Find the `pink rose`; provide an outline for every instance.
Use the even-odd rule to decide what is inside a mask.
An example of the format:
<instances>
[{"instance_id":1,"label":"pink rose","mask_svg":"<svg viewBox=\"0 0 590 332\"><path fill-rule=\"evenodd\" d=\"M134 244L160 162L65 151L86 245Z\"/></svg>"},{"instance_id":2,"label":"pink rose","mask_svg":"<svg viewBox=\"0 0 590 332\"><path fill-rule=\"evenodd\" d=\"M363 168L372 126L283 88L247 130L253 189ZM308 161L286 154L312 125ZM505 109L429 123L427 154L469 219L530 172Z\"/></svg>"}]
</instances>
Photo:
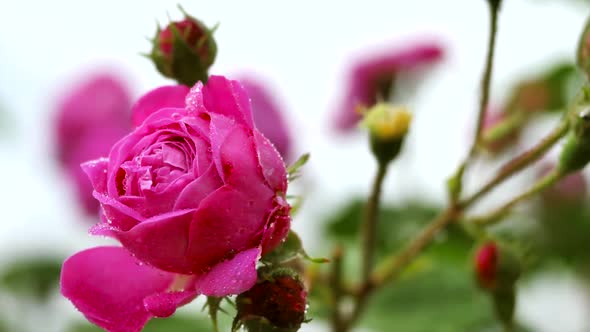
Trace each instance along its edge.
<instances>
[{"instance_id":1,"label":"pink rose","mask_svg":"<svg viewBox=\"0 0 590 332\"><path fill-rule=\"evenodd\" d=\"M56 144L58 159L69 178L75 185L80 203L88 214L95 215L99 209L99 204L92 196L92 185L80 167L80 163L95 158L107 156L113 144L128 133L131 128L130 110L131 106L131 100L128 90L118 77L108 73L100 73L93 76L76 86L65 95L59 103L56 118Z\"/></svg>"},{"instance_id":2,"label":"pink rose","mask_svg":"<svg viewBox=\"0 0 590 332\"><path fill-rule=\"evenodd\" d=\"M335 120L335 128L341 131L348 131L354 127L361 118L358 107L371 107L380 99L387 101L391 96L389 94L392 89L398 89L400 84L407 85L408 82L399 81L400 74L408 75L417 73L441 60L443 53L443 48L437 43L418 43L402 49L393 49L377 54L373 54L354 65L349 73L348 82L343 99L338 105Z\"/></svg>"},{"instance_id":3,"label":"pink rose","mask_svg":"<svg viewBox=\"0 0 590 332\"><path fill-rule=\"evenodd\" d=\"M190 91L185 86L165 86L152 91L140 99L132 110L135 130L114 145L108 158L99 159L82 165L94 185L94 196L101 202L103 221L91 229L91 233L115 237L124 247L100 247L81 252L64 261L62 273L62 292L92 322L111 331L138 331L151 316L164 317L171 315L177 307L190 301L199 294L214 296L238 294L251 288L256 282L256 263L262 255L276 247L286 236L290 227L289 206L286 201L287 179L284 162L274 147L254 126L248 95L237 81L231 81L219 76L211 76L205 86L198 82Z\"/></svg>"},{"instance_id":4,"label":"pink rose","mask_svg":"<svg viewBox=\"0 0 590 332\"><path fill-rule=\"evenodd\" d=\"M292 147L292 142L289 129L283 115L283 111L272 94L263 83L249 77L240 79L241 84L243 85L251 99L253 116L256 127L271 141L284 159L289 160Z\"/></svg>"}]
</instances>

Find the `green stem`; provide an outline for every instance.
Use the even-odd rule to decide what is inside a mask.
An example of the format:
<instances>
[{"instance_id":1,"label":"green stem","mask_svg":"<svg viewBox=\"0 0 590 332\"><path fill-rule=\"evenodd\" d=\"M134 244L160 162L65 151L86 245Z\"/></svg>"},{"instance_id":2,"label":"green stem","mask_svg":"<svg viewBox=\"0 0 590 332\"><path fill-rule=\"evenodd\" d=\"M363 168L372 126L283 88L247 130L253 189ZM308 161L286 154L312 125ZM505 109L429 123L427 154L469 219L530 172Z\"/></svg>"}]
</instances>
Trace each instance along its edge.
<instances>
[{"instance_id":1,"label":"green stem","mask_svg":"<svg viewBox=\"0 0 590 332\"><path fill-rule=\"evenodd\" d=\"M465 207L470 206L502 182L510 177L530 164L536 161L541 157L553 146L568 132L569 126L565 117L556 128L536 145L510 161L501 168L491 180L487 182L484 186L471 196L460 203L459 205Z\"/></svg>"},{"instance_id":2,"label":"green stem","mask_svg":"<svg viewBox=\"0 0 590 332\"><path fill-rule=\"evenodd\" d=\"M366 306L368 299L373 288L371 282L371 274L374 263L377 223L382 185L387 171L388 163L383 163L379 162L377 172L373 184L371 193L368 200L365 212L365 217L362 232L362 264L361 285L359 291L356 295L353 310L340 332L349 330L359 317Z\"/></svg>"},{"instance_id":3,"label":"green stem","mask_svg":"<svg viewBox=\"0 0 590 332\"><path fill-rule=\"evenodd\" d=\"M342 249L339 245L334 251L332 262L332 270L330 278L330 283L332 290L332 303L333 307L332 314L332 327L334 332L341 332L344 328L341 309L340 305L343 293L342 286Z\"/></svg>"},{"instance_id":4,"label":"green stem","mask_svg":"<svg viewBox=\"0 0 590 332\"><path fill-rule=\"evenodd\" d=\"M377 288L396 279L404 269L408 265L430 244L437 234L453 221L457 220L460 215L460 210L451 207L441 213L425 228L421 232L414 240L410 242L406 248L401 251L398 255L391 256L389 259L385 259L384 263L376 269L371 278L371 282L372 288Z\"/></svg>"},{"instance_id":5,"label":"green stem","mask_svg":"<svg viewBox=\"0 0 590 332\"><path fill-rule=\"evenodd\" d=\"M563 174L557 169L554 170L539 180L528 190L509 201L492 212L484 216L470 218L471 222L480 226L493 224L499 221L504 217L511 212L512 208L519 203L525 201L553 185L563 177Z\"/></svg>"},{"instance_id":6,"label":"green stem","mask_svg":"<svg viewBox=\"0 0 590 332\"><path fill-rule=\"evenodd\" d=\"M374 264L377 222L379 209L382 186L387 170L387 164L379 163L369 198L368 198L362 232L362 272L361 279L364 284L368 280Z\"/></svg>"},{"instance_id":7,"label":"green stem","mask_svg":"<svg viewBox=\"0 0 590 332\"><path fill-rule=\"evenodd\" d=\"M476 151L478 146L482 140L483 124L489 99L491 82L493 69L493 62L495 50L497 31L498 16L499 8L490 2L489 1L490 19L490 31L488 40L488 44L486 60L484 71L482 78L479 108L475 133L473 142L468 155L468 160L472 158Z\"/></svg>"}]
</instances>

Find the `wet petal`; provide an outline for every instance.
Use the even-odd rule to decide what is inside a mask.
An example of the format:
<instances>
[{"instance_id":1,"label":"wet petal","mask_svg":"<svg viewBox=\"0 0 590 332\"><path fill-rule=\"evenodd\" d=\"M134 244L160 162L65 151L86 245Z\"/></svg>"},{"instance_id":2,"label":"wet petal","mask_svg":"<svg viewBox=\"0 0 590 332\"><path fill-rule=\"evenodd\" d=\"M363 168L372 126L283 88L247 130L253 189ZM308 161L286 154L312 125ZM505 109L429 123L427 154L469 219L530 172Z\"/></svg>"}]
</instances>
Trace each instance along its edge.
<instances>
[{"instance_id":1,"label":"wet petal","mask_svg":"<svg viewBox=\"0 0 590 332\"><path fill-rule=\"evenodd\" d=\"M64 262L61 274L61 292L67 298L84 314L88 320L110 332L139 332L152 315L144 307L144 299L149 296L166 291L174 279L174 274L158 270L142 263L121 247L97 247L80 252L70 257Z\"/></svg>"},{"instance_id":2,"label":"wet petal","mask_svg":"<svg viewBox=\"0 0 590 332\"><path fill-rule=\"evenodd\" d=\"M134 126L136 127L142 124L145 119L151 114L160 109L167 108L184 108L185 104L185 98L189 91L189 88L183 85L173 85L169 86L163 86L155 89L147 93L136 102L132 109L132 121Z\"/></svg>"},{"instance_id":3,"label":"wet petal","mask_svg":"<svg viewBox=\"0 0 590 332\"><path fill-rule=\"evenodd\" d=\"M95 160L94 160L83 163L80 166L87 175L95 191L105 195L107 191L107 170L109 162L108 158L100 158Z\"/></svg>"},{"instance_id":4,"label":"wet petal","mask_svg":"<svg viewBox=\"0 0 590 332\"><path fill-rule=\"evenodd\" d=\"M230 80L222 76L210 76L206 84L202 89L202 93L203 103L208 112L224 115L249 128L253 128L253 119L249 97L244 89L238 81Z\"/></svg>"},{"instance_id":5,"label":"wet petal","mask_svg":"<svg viewBox=\"0 0 590 332\"><path fill-rule=\"evenodd\" d=\"M286 193L287 189L287 174L285 164L280 155L273 145L259 132L255 130L254 132L254 136L258 153L258 157L262 171L262 173L268 184L274 191L279 192Z\"/></svg>"},{"instance_id":6,"label":"wet petal","mask_svg":"<svg viewBox=\"0 0 590 332\"><path fill-rule=\"evenodd\" d=\"M190 224L193 218L194 210L179 210L149 218L127 231L117 233L117 237L122 244L126 248L140 259L162 270L186 274L193 272L193 265L186 253L189 239L188 238Z\"/></svg>"},{"instance_id":7,"label":"wet petal","mask_svg":"<svg viewBox=\"0 0 590 332\"><path fill-rule=\"evenodd\" d=\"M145 298L143 302L146 310L152 314L153 316L163 318L171 316L176 310L180 306L187 304L197 297L198 293L194 291L181 291L155 294Z\"/></svg>"},{"instance_id":8,"label":"wet petal","mask_svg":"<svg viewBox=\"0 0 590 332\"><path fill-rule=\"evenodd\" d=\"M273 201L272 194L259 197L246 195L231 187L226 185L204 199L196 213L190 228L190 241L187 253L195 263L195 267L207 268L225 259L232 254L259 244L268 216L272 210Z\"/></svg>"},{"instance_id":9,"label":"wet petal","mask_svg":"<svg viewBox=\"0 0 590 332\"><path fill-rule=\"evenodd\" d=\"M198 277L195 283L196 288L199 293L209 296L214 296L218 297L242 293L255 285L257 278L256 265L261 253L261 249L258 247L246 250L239 253L232 258L216 265L207 273Z\"/></svg>"},{"instance_id":10,"label":"wet petal","mask_svg":"<svg viewBox=\"0 0 590 332\"><path fill-rule=\"evenodd\" d=\"M218 175L216 167L212 164L211 164L208 170L198 178L184 187L177 200L174 207L174 210L183 209L197 208L202 200L224 184L222 183Z\"/></svg>"}]
</instances>

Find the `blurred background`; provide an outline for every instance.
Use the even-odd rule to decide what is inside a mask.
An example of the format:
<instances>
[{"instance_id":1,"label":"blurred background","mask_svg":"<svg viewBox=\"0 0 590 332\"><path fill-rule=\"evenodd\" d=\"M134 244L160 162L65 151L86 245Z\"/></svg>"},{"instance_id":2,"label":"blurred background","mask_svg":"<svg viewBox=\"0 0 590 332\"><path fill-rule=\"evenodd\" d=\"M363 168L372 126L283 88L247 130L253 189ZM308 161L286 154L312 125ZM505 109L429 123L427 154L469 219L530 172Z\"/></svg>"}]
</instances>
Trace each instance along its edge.
<instances>
[{"instance_id":1,"label":"blurred background","mask_svg":"<svg viewBox=\"0 0 590 332\"><path fill-rule=\"evenodd\" d=\"M350 68L358 59L383 49L401 48L423 40L434 41L444 48L444 58L426 74L411 78L414 92L401 100L415 115L402 155L394 164L385 184L384 202L388 213L398 216L406 212L421 220L446 202L444 182L467 152L472 133L487 40L488 16L485 0L431 1L258 1L242 2L236 1L180 1L186 11L210 26L220 23L215 33L219 53L210 73L233 77L248 76L264 82L285 116L294 145L291 161L304 152L312 153L303 177L291 186L292 193L304 195L304 203L293 224L312 256L329 256L330 247L323 238L346 239L346 222L360 210L358 200L366 196L376 166L367 147L366 133L355 129L342 134L333 128L346 87ZM69 93L92 76L106 72L119 78L131 102L152 88L173 82L162 77L141 53L149 53L158 22L163 25L183 17L173 1L25 1L0 2L0 172L3 176L0 188L0 270L4 276L0 293L0 319L6 331L72 331L69 326L84 319L67 300L58 295L54 265L76 251L110 241L87 235L87 228L97 220L80 202L74 180L61 164L56 134L58 111ZM556 64L573 62L578 39L590 11L590 2L559 0L506 0L501 11L490 107L503 107L521 80L542 75ZM532 332L590 332L590 254L571 264L571 253L565 251L561 258L537 268L519 287L518 320ZM469 178L468 191L485 180L512 153L529 145L548 131L557 117L542 115L524 129L510 151L481 160ZM399 331L494 331L468 324L454 326L450 314L423 312L421 319L432 325L421 329L416 322L402 322ZM437 299L438 310L455 296L463 300L453 314L481 318L464 309L476 302L489 312L485 300L474 300L469 293L455 293L450 285L438 296L435 288L420 290ZM476 208L480 212L501 202L506 193L520 190L536 176L537 168L511 180ZM386 331L392 322L369 318L363 330ZM590 234L575 228L582 244L574 251L590 253ZM468 271L472 245L462 247L459 266ZM303 330L326 331L321 312ZM531 219L541 208L531 204L519 218ZM191 317L197 305L181 309L179 316ZM402 242L413 233L390 230ZM433 328L439 323L433 317L451 320L442 330ZM473 283L471 275L462 274L463 283ZM22 261L43 261L37 264L14 265ZM571 216L588 221L588 214ZM383 308L393 311L398 307L393 304ZM42 274L50 281L35 280Z\"/></svg>"}]
</instances>

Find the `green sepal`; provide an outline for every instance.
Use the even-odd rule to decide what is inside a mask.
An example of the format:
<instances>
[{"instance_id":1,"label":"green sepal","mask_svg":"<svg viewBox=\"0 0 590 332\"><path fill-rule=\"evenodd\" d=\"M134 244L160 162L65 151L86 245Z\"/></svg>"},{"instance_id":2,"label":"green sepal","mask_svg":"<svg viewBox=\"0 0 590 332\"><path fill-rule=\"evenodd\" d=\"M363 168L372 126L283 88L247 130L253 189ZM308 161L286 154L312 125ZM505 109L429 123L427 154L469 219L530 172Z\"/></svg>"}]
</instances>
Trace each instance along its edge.
<instances>
[{"instance_id":1,"label":"green sepal","mask_svg":"<svg viewBox=\"0 0 590 332\"><path fill-rule=\"evenodd\" d=\"M291 181L299 177L300 175L300 169L309 161L310 155L309 153L304 153L306 154L301 155L294 163L287 168L288 180Z\"/></svg>"},{"instance_id":2,"label":"green sepal","mask_svg":"<svg viewBox=\"0 0 590 332\"><path fill-rule=\"evenodd\" d=\"M514 324L514 313L516 301L516 292L514 286L509 288L504 288L496 290L492 295L492 299L495 313L497 318L505 328L508 331L512 331Z\"/></svg>"},{"instance_id":3,"label":"green sepal","mask_svg":"<svg viewBox=\"0 0 590 332\"><path fill-rule=\"evenodd\" d=\"M308 255L304 250L302 242L300 238L295 232L291 230L288 235L286 239L278 246L274 250L267 254L262 257L261 261L268 264L275 265L281 264L291 260L297 257L302 257L309 261L316 263L325 263L330 261L325 258L313 258Z\"/></svg>"},{"instance_id":4,"label":"green sepal","mask_svg":"<svg viewBox=\"0 0 590 332\"><path fill-rule=\"evenodd\" d=\"M371 149L375 157L380 165L386 165L398 156L401 150L405 135L401 137L390 139L385 140L380 138L375 135L370 135L370 143Z\"/></svg>"}]
</instances>

